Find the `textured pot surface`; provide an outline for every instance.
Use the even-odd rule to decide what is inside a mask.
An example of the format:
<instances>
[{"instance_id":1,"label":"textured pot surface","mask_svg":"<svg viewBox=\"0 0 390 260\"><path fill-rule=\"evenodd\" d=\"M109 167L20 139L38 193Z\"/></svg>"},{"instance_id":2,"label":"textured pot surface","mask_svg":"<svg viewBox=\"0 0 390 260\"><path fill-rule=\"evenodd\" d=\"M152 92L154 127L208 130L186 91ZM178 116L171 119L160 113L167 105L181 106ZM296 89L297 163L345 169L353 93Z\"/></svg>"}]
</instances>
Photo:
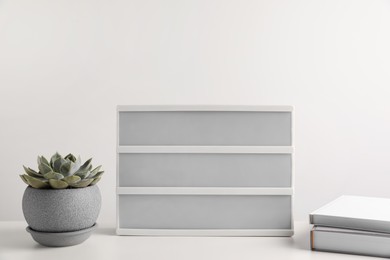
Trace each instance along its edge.
<instances>
[{"instance_id":1,"label":"textured pot surface","mask_svg":"<svg viewBox=\"0 0 390 260\"><path fill-rule=\"evenodd\" d=\"M95 185L84 188L66 189L57 190L55 189L36 189L31 187L27 187L23 195L22 206L24 216L28 224L33 230L47 232L66 232L75 231L87 228L92 227L96 221L101 207L101 196L99 188Z\"/></svg>"}]
</instances>

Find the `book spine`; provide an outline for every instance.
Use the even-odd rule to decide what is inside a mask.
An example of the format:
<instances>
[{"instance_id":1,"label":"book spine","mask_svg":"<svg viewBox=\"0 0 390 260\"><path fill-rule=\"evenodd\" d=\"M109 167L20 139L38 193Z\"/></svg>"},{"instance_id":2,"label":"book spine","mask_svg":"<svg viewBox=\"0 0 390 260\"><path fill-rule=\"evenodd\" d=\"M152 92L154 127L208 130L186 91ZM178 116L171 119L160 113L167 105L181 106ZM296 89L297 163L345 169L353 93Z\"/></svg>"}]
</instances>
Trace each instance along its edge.
<instances>
[{"instance_id":1,"label":"book spine","mask_svg":"<svg viewBox=\"0 0 390 260\"><path fill-rule=\"evenodd\" d=\"M313 228L310 232L310 240L311 250L313 251L315 250L314 239L314 226Z\"/></svg>"}]
</instances>

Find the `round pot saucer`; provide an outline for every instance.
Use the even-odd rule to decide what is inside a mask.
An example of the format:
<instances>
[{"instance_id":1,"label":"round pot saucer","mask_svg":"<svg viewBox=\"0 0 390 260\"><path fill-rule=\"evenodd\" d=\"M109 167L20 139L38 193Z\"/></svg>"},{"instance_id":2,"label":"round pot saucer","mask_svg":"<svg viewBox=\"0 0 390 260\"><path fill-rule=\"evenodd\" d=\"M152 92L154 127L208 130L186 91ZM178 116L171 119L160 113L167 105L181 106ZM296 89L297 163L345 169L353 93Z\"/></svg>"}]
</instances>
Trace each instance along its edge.
<instances>
[{"instance_id":1,"label":"round pot saucer","mask_svg":"<svg viewBox=\"0 0 390 260\"><path fill-rule=\"evenodd\" d=\"M98 226L96 222L94 225L88 228L80 230L68 232L45 232L37 231L32 229L28 226L26 229L27 232L29 232L35 241L44 246L53 247L60 247L71 246L79 244L83 242L90 237L91 233Z\"/></svg>"}]
</instances>

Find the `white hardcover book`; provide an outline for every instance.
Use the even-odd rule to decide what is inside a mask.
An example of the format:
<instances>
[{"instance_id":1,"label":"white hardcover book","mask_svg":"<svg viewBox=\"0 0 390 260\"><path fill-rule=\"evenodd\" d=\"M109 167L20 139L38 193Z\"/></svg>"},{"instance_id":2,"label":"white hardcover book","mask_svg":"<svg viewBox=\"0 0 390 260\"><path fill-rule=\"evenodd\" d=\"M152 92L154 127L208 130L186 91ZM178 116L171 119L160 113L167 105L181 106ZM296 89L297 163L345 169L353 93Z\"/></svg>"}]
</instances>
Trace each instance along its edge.
<instances>
[{"instance_id":1,"label":"white hardcover book","mask_svg":"<svg viewBox=\"0 0 390 260\"><path fill-rule=\"evenodd\" d=\"M359 196L342 196L310 214L310 223L315 225L322 226L341 228L354 229L379 232L390 233L390 199L384 198L365 197Z\"/></svg>"},{"instance_id":2,"label":"white hardcover book","mask_svg":"<svg viewBox=\"0 0 390 260\"><path fill-rule=\"evenodd\" d=\"M390 234L366 231L355 230L325 227L314 226L311 232L311 246L312 250L321 251L353 254L373 256L384 257L390 257Z\"/></svg>"}]
</instances>

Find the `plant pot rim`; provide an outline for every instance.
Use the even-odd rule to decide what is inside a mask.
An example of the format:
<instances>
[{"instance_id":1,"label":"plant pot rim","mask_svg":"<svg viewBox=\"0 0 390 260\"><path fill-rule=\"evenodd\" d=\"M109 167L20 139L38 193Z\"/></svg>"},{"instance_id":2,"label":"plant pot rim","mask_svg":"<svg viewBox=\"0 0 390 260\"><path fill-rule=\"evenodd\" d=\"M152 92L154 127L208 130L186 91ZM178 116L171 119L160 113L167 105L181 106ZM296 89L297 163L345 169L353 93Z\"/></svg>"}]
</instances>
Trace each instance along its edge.
<instances>
[{"instance_id":1,"label":"plant pot rim","mask_svg":"<svg viewBox=\"0 0 390 260\"><path fill-rule=\"evenodd\" d=\"M96 183L95 185L90 185L86 187L74 188L73 187L71 188L67 187L69 188L60 189L48 188L35 188L31 186L27 186L27 188L35 190L46 191L65 191L72 190L76 191L74 190L79 190L91 188L96 186L97 187Z\"/></svg>"}]
</instances>

